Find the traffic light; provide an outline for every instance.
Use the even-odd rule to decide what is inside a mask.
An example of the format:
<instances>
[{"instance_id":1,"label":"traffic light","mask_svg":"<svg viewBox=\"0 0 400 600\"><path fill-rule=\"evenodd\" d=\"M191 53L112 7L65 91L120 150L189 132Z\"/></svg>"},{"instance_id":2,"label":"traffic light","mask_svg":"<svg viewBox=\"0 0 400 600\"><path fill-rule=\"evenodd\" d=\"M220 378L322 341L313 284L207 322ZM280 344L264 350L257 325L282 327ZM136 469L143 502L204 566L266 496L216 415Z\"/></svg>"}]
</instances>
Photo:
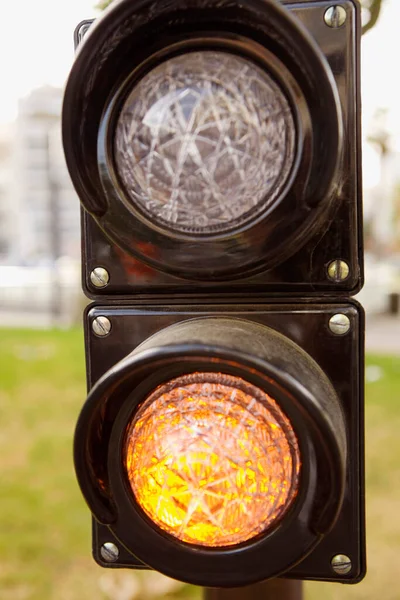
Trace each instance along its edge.
<instances>
[{"instance_id":1,"label":"traffic light","mask_svg":"<svg viewBox=\"0 0 400 600\"><path fill-rule=\"evenodd\" d=\"M152 568L178 579L203 586L234 587L278 576L355 583L365 574L363 435L363 309L352 298L363 282L361 208L359 65L360 8L357 2L246 0L164 0L159 2L118 0L95 22L84 21L76 30L78 53L66 87L63 114L64 147L70 174L82 203L83 288L94 301L85 312L85 337L89 394L79 418L75 436L75 466L80 487L93 515L93 554L101 566Z\"/></svg>"}]
</instances>

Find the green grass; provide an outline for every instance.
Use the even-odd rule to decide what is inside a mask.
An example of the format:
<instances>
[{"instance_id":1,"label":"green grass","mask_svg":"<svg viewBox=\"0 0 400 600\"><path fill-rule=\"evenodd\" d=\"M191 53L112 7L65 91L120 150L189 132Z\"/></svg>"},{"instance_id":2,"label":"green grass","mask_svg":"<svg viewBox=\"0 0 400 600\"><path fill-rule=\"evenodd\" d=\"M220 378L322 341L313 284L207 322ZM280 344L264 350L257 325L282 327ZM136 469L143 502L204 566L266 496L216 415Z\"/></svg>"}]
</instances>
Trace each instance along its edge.
<instances>
[{"instance_id":1,"label":"green grass","mask_svg":"<svg viewBox=\"0 0 400 600\"><path fill-rule=\"evenodd\" d=\"M381 378L375 382L366 384L366 475L367 509L367 575L363 582L355 586L346 586L334 584L307 583L306 588L306 600L375 600L380 598L384 600L400 600L400 588L397 571L399 563L400 541L400 365L400 357L371 356L367 356L367 367L379 367Z\"/></svg>"},{"instance_id":2,"label":"green grass","mask_svg":"<svg viewBox=\"0 0 400 600\"><path fill-rule=\"evenodd\" d=\"M147 599L163 582L155 574L124 571L104 570L96 566L90 556L90 517L76 483L73 471L71 449L73 432L79 409L85 397L85 372L82 331L46 332L0 330L0 445L1 476L0 495L0 600L120 600ZM367 386L367 459L369 572L366 581L356 587L313 583L306 584L306 600L377 599L398 600L400 594L396 573L400 543L400 437L400 412L397 405L400 400L400 358L368 357L368 364L380 366L383 378ZM174 597L188 598L199 593L195 588L183 588Z\"/></svg>"}]
</instances>

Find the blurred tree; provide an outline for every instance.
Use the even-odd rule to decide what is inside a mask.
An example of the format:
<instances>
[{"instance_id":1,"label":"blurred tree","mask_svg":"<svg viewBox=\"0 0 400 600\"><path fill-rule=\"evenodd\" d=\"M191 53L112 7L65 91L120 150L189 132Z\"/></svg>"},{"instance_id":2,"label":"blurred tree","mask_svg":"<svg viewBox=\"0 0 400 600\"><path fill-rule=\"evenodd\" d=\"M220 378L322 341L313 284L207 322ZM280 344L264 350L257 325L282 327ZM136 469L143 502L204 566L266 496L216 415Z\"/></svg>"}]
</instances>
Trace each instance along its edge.
<instances>
[{"instance_id":1,"label":"blurred tree","mask_svg":"<svg viewBox=\"0 0 400 600\"><path fill-rule=\"evenodd\" d=\"M363 27L363 34L370 30L377 22L380 15L382 5L385 0L361 0L362 9L365 16L365 21L363 17L364 26ZM115 0L100 0L97 5L96 8L100 10L103 10Z\"/></svg>"},{"instance_id":2,"label":"blurred tree","mask_svg":"<svg viewBox=\"0 0 400 600\"><path fill-rule=\"evenodd\" d=\"M396 187L394 194L393 218L394 222L394 237L393 252L400 253L400 182ZM400 280L399 282L399 288L400 286Z\"/></svg>"},{"instance_id":3,"label":"blurred tree","mask_svg":"<svg viewBox=\"0 0 400 600\"><path fill-rule=\"evenodd\" d=\"M371 248L379 258L384 258L393 253L398 243L399 218L398 211L398 198L395 193L394 186L394 174L396 170L394 148L394 141L389 122L389 112L387 108L378 108L375 112L368 128L367 141L379 152L381 173L379 187L379 202L376 202L375 211L371 214L370 243Z\"/></svg>"},{"instance_id":4,"label":"blurred tree","mask_svg":"<svg viewBox=\"0 0 400 600\"><path fill-rule=\"evenodd\" d=\"M112 3L113 0L101 0L96 6L96 8L100 10L104 10L108 5Z\"/></svg>"},{"instance_id":5,"label":"blurred tree","mask_svg":"<svg viewBox=\"0 0 400 600\"><path fill-rule=\"evenodd\" d=\"M381 158L384 160L391 150L391 136L389 132L389 127L387 122L388 118L388 108L379 108L375 111L370 128L369 134L367 137L367 141L375 146L381 155Z\"/></svg>"},{"instance_id":6,"label":"blurred tree","mask_svg":"<svg viewBox=\"0 0 400 600\"><path fill-rule=\"evenodd\" d=\"M377 22L381 11L382 5L385 0L361 0L362 10L363 8L363 14L366 14L366 20L363 25L362 33L364 34L371 29L372 29Z\"/></svg>"}]
</instances>

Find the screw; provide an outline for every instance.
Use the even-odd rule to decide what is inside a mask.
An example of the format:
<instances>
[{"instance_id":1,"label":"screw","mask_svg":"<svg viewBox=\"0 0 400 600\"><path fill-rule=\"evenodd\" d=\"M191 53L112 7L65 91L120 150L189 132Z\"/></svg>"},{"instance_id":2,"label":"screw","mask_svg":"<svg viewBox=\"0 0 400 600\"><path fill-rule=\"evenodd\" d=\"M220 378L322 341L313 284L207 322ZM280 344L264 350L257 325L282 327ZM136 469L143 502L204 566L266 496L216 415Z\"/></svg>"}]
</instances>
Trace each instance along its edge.
<instances>
[{"instance_id":1,"label":"screw","mask_svg":"<svg viewBox=\"0 0 400 600\"><path fill-rule=\"evenodd\" d=\"M119 550L117 546L113 543L111 542L107 542L102 545L102 546L100 550L101 555L103 559L107 562L115 562L118 560L119 556Z\"/></svg>"},{"instance_id":2,"label":"screw","mask_svg":"<svg viewBox=\"0 0 400 600\"><path fill-rule=\"evenodd\" d=\"M336 335L344 335L348 333L350 329L350 319L344 314L339 313L332 316L329 322L329 327L332 333Z\"/></svg>"},{"instance_id":3,"label":"screw","mask_svg":"<svg viewBox=\"0 0 400 600\"><path fill-rule=\"evenodd\" d=\"M328 277L333 281L337 283L345 281L349 277L350 269L347 263L342 260L338 259L331 262L328 267Z\"/></svg>"},{"instance_id":4,"label":"screw","mask_svg":"<svg viewBox=\"0 0 400 600\"><path fill-rule=\"evenodd\" d=\"M339 28L343 26L347 18L347 14L345 8L339 5L335 5L327 9L324 16L324 20L327 25L332 28Z\"/></svg>"},{"instance_id":5,"label":"screw","mask_svg":"<svg viewBox=\"0 0 400 600\"><path fill-rule=\"evenodd\" d=\"M333 570L339 575L346 575L351 571L352 567L351 559L346 555L339 554L333 557L331 561L331 565Z\"/></svg>"},{"instance_id":6,"label":"screw","mask_svg":"<svg viewBox=\"0 0 400 600\"><path fill-rule=\"evenodd\" d=\"M109 282L110 278L108 271L105 268L101 267L97 267L91 272L90 277L91 282L95 287L99 288L103 288L107 286Z\"/></svg>"},{"instance_id":7,"label":"screw","mask_svg":"<svg viewBox=\"0 0 400 600\"><path fill-rule=\"evenodd\" d=\"M109 319L107 317L103 316L98 316L93 320L92 325L93 332L99 337L105 337L110 333L111 329L111 323Z\"/></svg>"}]
</instances>

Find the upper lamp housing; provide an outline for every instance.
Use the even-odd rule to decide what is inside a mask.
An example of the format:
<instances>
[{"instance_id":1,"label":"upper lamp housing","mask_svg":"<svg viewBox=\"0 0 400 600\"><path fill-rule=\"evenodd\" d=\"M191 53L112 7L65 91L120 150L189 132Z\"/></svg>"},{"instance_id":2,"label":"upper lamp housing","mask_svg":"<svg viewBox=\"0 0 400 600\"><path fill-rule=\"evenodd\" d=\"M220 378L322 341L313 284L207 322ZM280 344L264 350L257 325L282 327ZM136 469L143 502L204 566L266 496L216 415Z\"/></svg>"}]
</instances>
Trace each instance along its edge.
<instances>
[{"instance_id":1,"label":"upper lamp housing","mask_svg":"<svg viewBox=\"0 0 400 600\"><path fill-rule=\"evenodd\" d=\"M193 1L189 8L184 0L136 3L120 0L92 25L80 48L67 85L63 113L63 135L68 168L83 205L110 240L125 253L158 272L181 280L204 282L232 281L269 271L299 251L314 236L321 236L341 201L341 171L344 157L343 114L337 85L323 53L300 21L286 8L271 0L239 2Z\"/></svg>"}]
</instances>

